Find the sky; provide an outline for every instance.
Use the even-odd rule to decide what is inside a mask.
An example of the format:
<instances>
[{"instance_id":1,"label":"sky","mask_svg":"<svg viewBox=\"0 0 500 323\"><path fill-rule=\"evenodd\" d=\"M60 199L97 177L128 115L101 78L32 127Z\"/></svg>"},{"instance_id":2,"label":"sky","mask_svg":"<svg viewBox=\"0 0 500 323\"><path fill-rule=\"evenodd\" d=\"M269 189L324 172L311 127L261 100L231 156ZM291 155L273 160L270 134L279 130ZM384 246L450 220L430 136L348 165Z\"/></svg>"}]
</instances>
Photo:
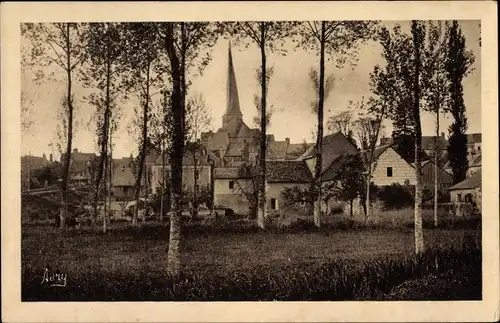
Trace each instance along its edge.
<instances>
[{"instance_id":1,"label":"sky","mask_svg":"<svg viewBox=\"0 0 500 323\"><path fill-rule=\"evenodd\" d=\"M269 85L268 104L275 107L268 133L274 134L276 140L284 140L289 137L292 143L313 142L312 130L316 127L316 118L310 107L315 95L314 91L309 79L309 73L312 68L318 69L319 59L316 54L297 49L290 43L287 47L287 56L268 53L268 65L275 69ZM332 61L326 61L326 73L335 75L334 86L325 103L325 120L330 116L348 109L350 100L356 102L371 95L369 84L369 75L375 65L384 63L380 55L381 46L373 41L360 46L359 60L356 66L345 66L341 69L337 69ZM35 121L29 132L22 134L22 155L29 154L39 156L43 154L58 156L57 150L48 145L56 140L57 112L61 96L65 93L63 84L52 81L36 86L23 80L22 86L34 98L31 119ZM228 40L221 38L212 49L212 59L202 75L193 80L191 93L201 93L213 117L212 129L216 131L221 125L226 105L226 92L228 57ZM464 96L469 133L481 132L481 53L479 45L480 29L479 21L460 21L467 48L475 54L474 70L463 80ZM255 76L256 70L260 65L260 52L256 46L251 46L247 49L232 44L232 52L241 108L245 123L253 128L253 118L257 113L254 103L254 95L260 92ZM73 147L83 152L95 152L95 135L84 127L92 114L92 110L82 97L86 92L80 84L76 83L75 88L77 130L74 137ZM113 140L115 147L113 154L114 158L127 157L136 153L138 144L129 133L130 122L134 116L133 100L120 105L122 117L120 127ZM421 121L423 134L431 136L435 134L435 116L423 112ZM452 118L443 116L440 120L440 128L447 135ZM390 136L392 129L390 122L386 121L385 135ZM390 27L396 23L407 24L407 22L383 22Z\"/></svg>"}]
</instances>

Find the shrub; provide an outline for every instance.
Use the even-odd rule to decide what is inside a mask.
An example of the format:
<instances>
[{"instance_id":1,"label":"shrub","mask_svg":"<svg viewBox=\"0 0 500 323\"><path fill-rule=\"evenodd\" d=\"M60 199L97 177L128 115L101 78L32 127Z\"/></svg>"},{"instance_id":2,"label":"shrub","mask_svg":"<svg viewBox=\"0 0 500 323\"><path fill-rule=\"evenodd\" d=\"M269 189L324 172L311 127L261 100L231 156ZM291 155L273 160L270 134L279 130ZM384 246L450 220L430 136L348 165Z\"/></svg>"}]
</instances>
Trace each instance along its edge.
<instances>
[{"instance_id":1,"label":"shrub","mask_svg":"<svg viewBox=\"0 0 500 323\"><path fill-rule=\"evenodd\" d=\"M414 199L410 189L397 183L393 183L392 185L388 186L381 187L378 192L378 198L383 203L385 210L394 209L400 209L414 205Z\"/></svg>"}]
</instances>

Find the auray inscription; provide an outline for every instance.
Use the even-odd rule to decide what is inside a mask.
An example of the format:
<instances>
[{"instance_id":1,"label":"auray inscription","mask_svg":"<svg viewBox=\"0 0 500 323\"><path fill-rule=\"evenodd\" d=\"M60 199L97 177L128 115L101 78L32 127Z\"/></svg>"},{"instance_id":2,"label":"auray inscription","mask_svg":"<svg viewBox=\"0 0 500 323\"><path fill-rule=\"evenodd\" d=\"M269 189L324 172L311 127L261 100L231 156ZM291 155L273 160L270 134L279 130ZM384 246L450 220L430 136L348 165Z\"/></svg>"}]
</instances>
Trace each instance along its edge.
<instances>
[{"instance_id":1,"label":"auray inscription","mask_svg":"<svg viewBox=\"0 0 500 323\"><path fill-rule=\"evenodd\" d=\"M59 273L58 271L54 271L49 268L45 268L45 269L41 283L42 284L46 284L50 286L56 286L65 287L67 282L67 275L63 273Z\"/></svg>"}]
</instances>

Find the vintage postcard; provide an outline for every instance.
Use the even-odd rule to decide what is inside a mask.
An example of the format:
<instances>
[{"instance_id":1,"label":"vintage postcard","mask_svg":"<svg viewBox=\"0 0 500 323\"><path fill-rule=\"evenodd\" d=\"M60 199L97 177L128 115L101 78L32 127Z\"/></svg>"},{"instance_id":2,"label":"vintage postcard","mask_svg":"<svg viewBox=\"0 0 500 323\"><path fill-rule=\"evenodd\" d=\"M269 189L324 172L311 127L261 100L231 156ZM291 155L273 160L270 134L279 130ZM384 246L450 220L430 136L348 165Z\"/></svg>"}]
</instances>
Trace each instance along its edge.
<instances>
[{"instance_id":1,"label":"vintage postcard","mask_svg":"<svg viewBox=\"0 0 500 323\"><path fill-rule=\"evenodd\" d=\"M293 2L75 2L3 3L1 15L2 143L2 320L6 322L89 322L382 321L498 321L499 315L498 93L497 4L489 1Z\"/></svg>"}]
</instances>

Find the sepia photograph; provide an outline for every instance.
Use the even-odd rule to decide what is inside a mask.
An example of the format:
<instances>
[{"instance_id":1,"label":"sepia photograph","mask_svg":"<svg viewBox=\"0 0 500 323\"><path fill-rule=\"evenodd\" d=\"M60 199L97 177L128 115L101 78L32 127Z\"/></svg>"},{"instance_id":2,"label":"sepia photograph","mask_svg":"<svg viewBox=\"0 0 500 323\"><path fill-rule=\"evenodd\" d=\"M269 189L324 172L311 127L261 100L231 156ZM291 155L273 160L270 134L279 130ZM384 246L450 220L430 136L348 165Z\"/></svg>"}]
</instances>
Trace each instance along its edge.
<instances>
[{"instance_id":1,"label":"sepia photograph","mask_svg":"<svg viewBox=\"0 0 500 323\"><path fill-rule=\"evenodd\" d=\"M19 109L10 106L19 116L19 155L10 156L20 173L11 177L19 199L19 237L20 301L24 303L50 302L170 302L297 302L424 301L485 301L484 242L484 216L498 217L498 206L492 210L483 207L484 181L498 181L482 171L484 130L483 117L492 111L484 108L483 27L482 19L359 19L233 19L229 14L227 19L75 20L20 20L18 25ZM488 143L499 146L494 134Z\"/></svg>"}]
</instances>

